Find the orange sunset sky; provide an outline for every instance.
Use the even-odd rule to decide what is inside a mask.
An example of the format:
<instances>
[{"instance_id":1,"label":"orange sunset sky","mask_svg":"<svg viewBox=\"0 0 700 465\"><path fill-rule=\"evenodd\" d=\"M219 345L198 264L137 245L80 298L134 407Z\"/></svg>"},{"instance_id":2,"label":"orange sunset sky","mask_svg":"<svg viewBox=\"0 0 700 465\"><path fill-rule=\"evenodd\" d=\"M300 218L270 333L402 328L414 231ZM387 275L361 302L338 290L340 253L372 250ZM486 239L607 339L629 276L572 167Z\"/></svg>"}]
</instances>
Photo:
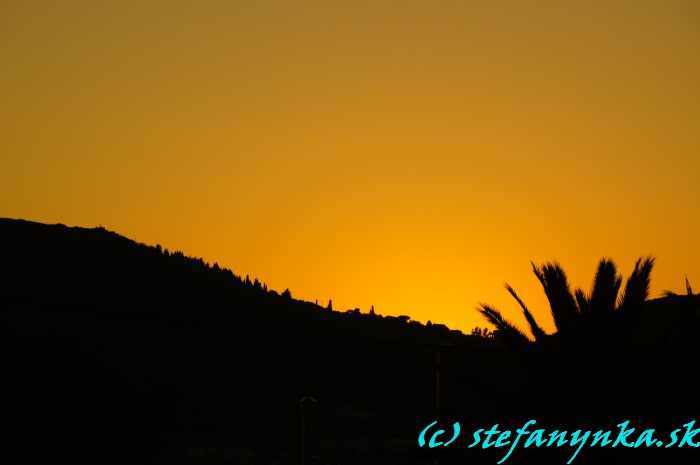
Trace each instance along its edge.
<instances>
[{"instance_id":1,"label":"orange sunset sky","mask_svg":"<svg viewBox=\"0 0 700 465\"><path fill-rule=\"evenodd\" d=\"M289 287L293 297L333 305L338 311L353 308L441 323L466 331L486 324L474 309L481 302L492 304L520 325L519 307L502 286L510 282L548 330L553 329L544 295L529 263L560 260L573 284L589 289L598 259L612 256L625 280L639 255L654 254L658 259L652 277L652 298L666 289L685 292L685 277L700 290L700 5L693 0L569 1L128 1L2 1L0 8L0 216L86 227L102 226L140 242L175 249L260 279L279 292Z\"/></svg>"}]
</instances>

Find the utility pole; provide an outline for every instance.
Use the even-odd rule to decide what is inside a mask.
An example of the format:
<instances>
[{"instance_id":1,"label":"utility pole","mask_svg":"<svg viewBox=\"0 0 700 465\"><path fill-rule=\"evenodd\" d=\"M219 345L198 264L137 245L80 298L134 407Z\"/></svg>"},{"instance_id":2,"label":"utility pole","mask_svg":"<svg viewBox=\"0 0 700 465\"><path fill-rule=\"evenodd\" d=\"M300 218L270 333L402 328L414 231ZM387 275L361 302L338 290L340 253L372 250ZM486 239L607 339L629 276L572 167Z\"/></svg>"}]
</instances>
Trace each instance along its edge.
<instances>
[{"instance_id":1,"label":"utility pole","mask_svg":"<svg viewBox=\"0 0 700 465\"><path fill-rule=\"evenodd\" d=\"M305 397L298 402L302 413L302 460L301 465L311 465L313 433L313 414L317 406L318 402L314 399L310 397Z\"/></svg>"}]
</instances>

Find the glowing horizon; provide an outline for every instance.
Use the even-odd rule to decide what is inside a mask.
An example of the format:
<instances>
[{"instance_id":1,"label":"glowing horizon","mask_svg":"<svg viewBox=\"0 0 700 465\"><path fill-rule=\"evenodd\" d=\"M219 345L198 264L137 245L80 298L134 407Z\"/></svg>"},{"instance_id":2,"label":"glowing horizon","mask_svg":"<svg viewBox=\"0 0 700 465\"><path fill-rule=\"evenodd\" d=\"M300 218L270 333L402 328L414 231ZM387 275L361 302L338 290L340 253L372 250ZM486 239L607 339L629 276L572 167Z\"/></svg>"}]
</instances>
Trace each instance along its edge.
<instances>
[{"instance_id":1,"label":"glowing horizon","mask_svg":"<svg viewBox=\"0 0 700 465\"><path fill-rule=\"evenodd\" d=\"M5 2L0 9L0 102L0 216L71 226L104 227L134 240L195 256L259 280L281 293L288 287L295 298L333 304L334 310L359 309L441 323L468 333L473 326L488 326L474 309L481 302L491 304L524 328L518 305L503 288L504 281L512 285L549 332L553 330L545 297L529 265L557 259L568 273L571 285L589 291L597 262L604 256L613 258L625 281L640 255L656 256L650 297L700 282L700 250L694 246L700 231L694 200L700 198L700 134L696 128L700 115L700 10L692 1L592 2L580 6L548 1L526 6L519 2L388 2L286 3L150 1L142 2Z\"/></svg>"}]
</instances>

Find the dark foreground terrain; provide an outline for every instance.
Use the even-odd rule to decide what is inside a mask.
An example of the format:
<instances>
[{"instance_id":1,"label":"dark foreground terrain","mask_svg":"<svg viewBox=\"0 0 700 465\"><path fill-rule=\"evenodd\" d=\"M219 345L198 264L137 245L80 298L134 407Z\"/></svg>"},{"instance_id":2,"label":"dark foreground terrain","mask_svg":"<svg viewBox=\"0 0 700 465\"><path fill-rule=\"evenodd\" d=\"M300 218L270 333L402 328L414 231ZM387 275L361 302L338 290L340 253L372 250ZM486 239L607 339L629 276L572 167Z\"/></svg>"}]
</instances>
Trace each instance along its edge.
<instances>
[{"instance_id":1,"label":"dark foreground terrain","mask_svg":"<svg viewBox=\"0 0 700 465\"><path fill-rule=\"evenodd\" d=\"M87 229L0 219L0 328L3 344L3 446L0 454L6 463L224 463L235 464L300 463L302 420L299 401L309 395L318 402L313 417L313 450L315 463L497 463L509 448L468 448L474 431L498 424L513 431L531 418L548 431L603 428L619 431L616 425L628 419L643 429L655 428L664 435L699 417L698 388L696 295L649 302L647 323L639 336L674 341L662 344L643 361L616 364L616 387L595 392L567 393L543 378L499 340L468 336L438 324L426 326L404 317L384 317L355 310L337 312L267 289L266 285L179 253L139 244L101 228ZM625 448L583 449L573 463L697 463L697 449ZM450 447L418 448L418 435L439 413L447 440L454 422L459 420L462 433ZM573 452L567 448L516 449L506 463L567 463ZM441 342L449 340L452 345L441 349L440 413L436 411L437 352ZM587 416L567 405L591 405Z\"/></svg>"}]
</instances>

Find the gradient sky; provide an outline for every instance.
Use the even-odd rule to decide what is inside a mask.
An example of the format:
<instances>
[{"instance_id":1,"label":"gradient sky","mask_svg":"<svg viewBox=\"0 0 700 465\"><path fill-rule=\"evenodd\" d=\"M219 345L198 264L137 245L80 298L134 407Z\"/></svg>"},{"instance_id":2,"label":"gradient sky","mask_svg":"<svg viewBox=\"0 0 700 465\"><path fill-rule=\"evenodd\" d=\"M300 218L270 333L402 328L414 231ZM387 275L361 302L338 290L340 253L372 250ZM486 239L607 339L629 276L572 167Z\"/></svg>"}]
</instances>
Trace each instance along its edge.
<instances>
[{"instance_id":1,"label":"gradient sky","mask_svg":"<svg viewBox=\"0 0 700 465\"><path fill-rule=\"evenodd\" d=\"M485 323L474 309L481 302L491 303L520 324L519 307L502 286L512 284L549 331L553 329L543 293L529 263L560 260L573 284L589 289L598 259L612 256L626 279L639 255L654 254L658 259L652 278L652 298L667 289L683 292L685 275L700 290L700 8L695 1L338 1L4 1L0 10L0 216L86 227L102 226L138 241L180 251L258 278L280 292L289 287L294 297L326 304L330 297L336 310L358 308L443 323L466 332Z\"/></svg>"}]
</instances>

